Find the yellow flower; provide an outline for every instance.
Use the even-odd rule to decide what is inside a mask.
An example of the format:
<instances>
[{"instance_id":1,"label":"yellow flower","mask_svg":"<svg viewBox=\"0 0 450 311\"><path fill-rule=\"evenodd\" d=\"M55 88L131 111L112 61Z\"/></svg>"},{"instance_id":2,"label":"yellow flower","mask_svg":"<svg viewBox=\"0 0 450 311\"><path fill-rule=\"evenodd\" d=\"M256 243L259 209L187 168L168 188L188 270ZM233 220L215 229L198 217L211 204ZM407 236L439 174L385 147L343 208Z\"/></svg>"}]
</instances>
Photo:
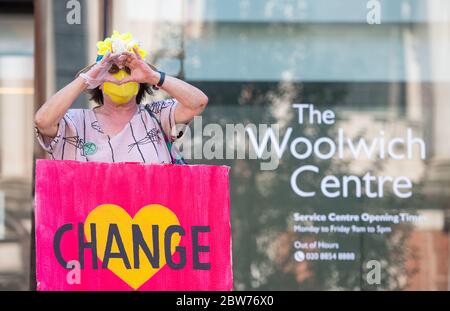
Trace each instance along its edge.
<instances>
[{"instance_id":1,"label":"yellow flower","mask_svg":"<svg viewBox=\"0 0 450 311\"><path fill-rule=\"evenodd\" d=\"M113 34L111 37L112 40L120 40L126 43L132 40L133 38L130 32L122 34L121 34L117 31L115 30L114 29Z\"/></svg>"},{"instance_id":2,"label":"yellow flower","mask_svg":"<svg viewBox=\"0 0 450 311\"><path fill-rule=\"evenodd\" d=\"M98 41L96 45L97 45L98 52L96 53L99 55L103 55L107 52L112 52L112 48L111 39L109 38L107 38L103 41Z\"/></svg>"},{"instance_id":3,"label":"yellow flower","mask_svg":"<svg viewBox=\"0 0 450 311\"><path fill-rule=\"evenodd\" d=\"M120 44L114 46L122 46L126 47L127 51L134 53L133 48L137 48L139 53L143 59L147 54L146 50L140 48L139 44L134 39L131 33L127 32L122 34L115 30L114 29L112 36L107 38L103 41L97 42L98 55L103 55L107 52L113 53L113 42L119 42Z\"/></svg>"},{"instance_id":4,"label":"yellow flower","mask_svg":"<svg viewBox=\"0 0 450 311\"><path fill-rule=\"evenodd\" d=\"M147 54L147 51L143 49L141 49L137 43L133 45L129 48L129 51L134 53L134 50L132 49L137 48L138 50L138 52L142 58L145 58Z\"/></svg>"},{"instance_id":5,"label":"yellow flower","mask_svg":"<svg viewBox=\"0 0 450 311\"><path fill-rule=\"evenodd\" d=\"M142 58L144 59L146 57L147 53L147 51L142 49L139 49L138 51Z\"/></svg>"}]
</instances>

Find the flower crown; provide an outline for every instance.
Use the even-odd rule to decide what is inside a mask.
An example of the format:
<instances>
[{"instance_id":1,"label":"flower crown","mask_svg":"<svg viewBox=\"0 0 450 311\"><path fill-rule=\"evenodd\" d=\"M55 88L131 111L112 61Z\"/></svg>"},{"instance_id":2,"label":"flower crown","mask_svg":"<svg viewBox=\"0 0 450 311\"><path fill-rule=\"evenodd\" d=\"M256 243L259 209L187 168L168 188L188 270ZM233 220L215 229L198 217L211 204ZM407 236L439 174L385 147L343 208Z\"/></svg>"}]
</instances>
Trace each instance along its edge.
<instances>
[{"instance_id":1,"label":"flower crown","mask_svg":"<svg viewBox=\"0 0 450 311\"><path fill-rule=\"evenodd\" d=\"M134 53L133 48L137 48L140 55L143 59L149 53L145 50L140 48L140 45L138 41L134 39L131 33L125 33L121 34L117 31L114 30L112 36L105 39L105 40L97 42L97 61L101 60L107 52L113 53L122 53L127 51L133 53Z\"/></svg>"}]
</instances>

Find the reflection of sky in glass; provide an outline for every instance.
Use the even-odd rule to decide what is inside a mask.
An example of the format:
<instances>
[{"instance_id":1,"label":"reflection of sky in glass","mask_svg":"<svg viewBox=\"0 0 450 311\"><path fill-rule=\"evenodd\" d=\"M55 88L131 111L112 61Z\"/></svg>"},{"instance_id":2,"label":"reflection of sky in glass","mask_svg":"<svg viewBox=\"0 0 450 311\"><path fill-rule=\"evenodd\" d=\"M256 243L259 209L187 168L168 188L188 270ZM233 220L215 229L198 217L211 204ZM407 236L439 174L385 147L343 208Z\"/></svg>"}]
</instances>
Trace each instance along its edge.
<instances>
[{"instance_id":1,"label":"reflection of sky in glass","mask_svg":"<svg viewBox=\"0 0 450 311\"><path fill-rule=\"evenodd\" d=\"M159 1L137 0L126 0L126 11L125 13L127 18L137 21L142 20L148 22L155 21L178 22L183 22L183 0L169 0Z\"/></svg>"},{"instance_id":2,"label":"reflection of sky in glass","mask_svg":"<svg viewBox=\"0 0 450 311\"><path fill-rule=\"evenodd\" d=\"M141 21L151 21L185 23L185 75L189 80L210 81L276 81L283 80L304 81L351 81L384 82L413 80L418 81L450 80L450 71L438 66L431 71L430 64L431 42L434 50L448 51L450 44L443 29L436 28L435 35L430 36L430 23L448 22L448 17L433 6L426 6L424 1L408 0L382 3L382 25L368 25L366 21L367 10L365 1L324 1L320 0L280 1L267 0L263 1L197 1L185 1L183 10L173 1L152 1L153 12L158 11L158 16L155 20L152 13ZM151 43L155 48L181 42L181 34L178 39L168 40L174 29L166 30L159 24L157 38ZM145 12L146 4L137 1L131 10ZM433 0L429 2L446 7L450 5L441 0ZM169 59L160 59L161 65L172 67ZM173 4L177 9L169 10Z\"/></svg>"}]
</instances>

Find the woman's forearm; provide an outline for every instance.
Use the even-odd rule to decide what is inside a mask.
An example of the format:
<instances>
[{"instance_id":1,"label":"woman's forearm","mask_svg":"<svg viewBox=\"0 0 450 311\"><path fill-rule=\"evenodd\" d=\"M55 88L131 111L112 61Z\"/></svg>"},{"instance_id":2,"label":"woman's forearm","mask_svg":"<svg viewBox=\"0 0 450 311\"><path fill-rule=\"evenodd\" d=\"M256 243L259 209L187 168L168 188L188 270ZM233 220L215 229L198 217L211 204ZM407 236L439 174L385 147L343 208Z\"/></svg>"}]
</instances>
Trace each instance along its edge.
<instances>
[{"instance_id":1,"label":"woman's forearm","mask_svg":"<svg viewBox=\"0 0 450 311\"><path fill-rule=\"evenodd\" d=\"M189 120L196 115L200 114L205 108L208 102L208 98L201 90L196 87L189 84L177 78L166 75L166 77L162 89L177 100L181 105L181 107L178 107L176 113L176 121L181 123ZM152 81L154 85L158 83L157 82ZM159 79L159 72L158 74L158 81Z\"/></svg>"},{"instance_id":2,"label":"woman's forearm","mask_svg":"<svg viewBox=\"0 0 450 311\"><path fill-rule=\"evenodd\" d=\"M36 113L35 116L35 124L41 133L52 138L56 135L59 121L61 120L66 112L81 93L86 89L85 80L78 76L76 79L60 90L44 103Z\"/></svg>"}]
</instances>

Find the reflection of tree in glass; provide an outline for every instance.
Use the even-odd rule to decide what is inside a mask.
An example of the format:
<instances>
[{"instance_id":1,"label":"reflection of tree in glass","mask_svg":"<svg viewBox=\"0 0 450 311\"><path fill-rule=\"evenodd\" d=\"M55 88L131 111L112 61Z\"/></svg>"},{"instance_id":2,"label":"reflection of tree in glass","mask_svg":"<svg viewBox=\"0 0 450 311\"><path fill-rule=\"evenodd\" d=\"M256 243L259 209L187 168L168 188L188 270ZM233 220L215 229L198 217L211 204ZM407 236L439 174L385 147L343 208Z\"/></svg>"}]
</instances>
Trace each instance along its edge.
<instances>
[{"instance_id":1,"label":"reflection of tree in glass","mask_svg":"<svg viewBox=\"0 0 450 311\"><path fill-rule=\"evenodd\" d=\"M371 234L302 234L293 232L293 213L326 213L330 212L359 214L363 212L375 213L396 212L403 210L413 213L415 209L421 203L419 186L414 184L414 195L412 199L397 199L386 194L385 198L379 199L355 198L351 196L345 199L329 199L322 196L319 191L320 179L325 175L332 174L338 177L349 173L349 164L338 161L320 161L313 157L300 161L291 156L288 149L281 160L278 168L273 171L260 171L260 160L251 160L217 161L217 163L231 165L231 208L233 239L233 263L236 289L283 289L290 290L313 289L360 289L364 290L381 289L400 289L406 286L407 276L412 273L405 265L405 260L413 253L404 245L410 231L406 225L393 225L394 230L392 234L379 235ZM300 86L285 82L261 92L255 84L241 85L240 107L229 106L227 102L216 101L210 97L210 102L217 104L222 103L228 106L210 106L204 114L205 121L222 123L225 128L225 123L275 123L280 124L281 140L284 136L286 126L292 126L294 130L291 137L304 136L313 141L317 138L325 136L334 137L336 129L332 126L325 126L302 124L297 124L297 110L292 109L291 104L297 102L312 102L308 94L303 92L305 98L300 98ZM306 261L299 263L294 260L294 248L293 244L295 240L308 241L318 240L339 243L341 252L354 251L357 257L355 261ZM290 178L293 171L300 166L308 164L319 166L320 174L306 174L302 176L301 183L304 188L316 190L318 194L312 198L300 198L290 189ZM372 259L379 260L382 266L381 285L369 285L366 280L366 262ZM329 99L334 97L337 101L346 95L344 89L337 89L336 93L322 92L319 88L314 90L314 106L325 109L325 104L335 103ZM375 161L370 170L374 176L382 171L383 164ZM263 106L264 101L269 105Z\"/></svg>"}]
</instances>

